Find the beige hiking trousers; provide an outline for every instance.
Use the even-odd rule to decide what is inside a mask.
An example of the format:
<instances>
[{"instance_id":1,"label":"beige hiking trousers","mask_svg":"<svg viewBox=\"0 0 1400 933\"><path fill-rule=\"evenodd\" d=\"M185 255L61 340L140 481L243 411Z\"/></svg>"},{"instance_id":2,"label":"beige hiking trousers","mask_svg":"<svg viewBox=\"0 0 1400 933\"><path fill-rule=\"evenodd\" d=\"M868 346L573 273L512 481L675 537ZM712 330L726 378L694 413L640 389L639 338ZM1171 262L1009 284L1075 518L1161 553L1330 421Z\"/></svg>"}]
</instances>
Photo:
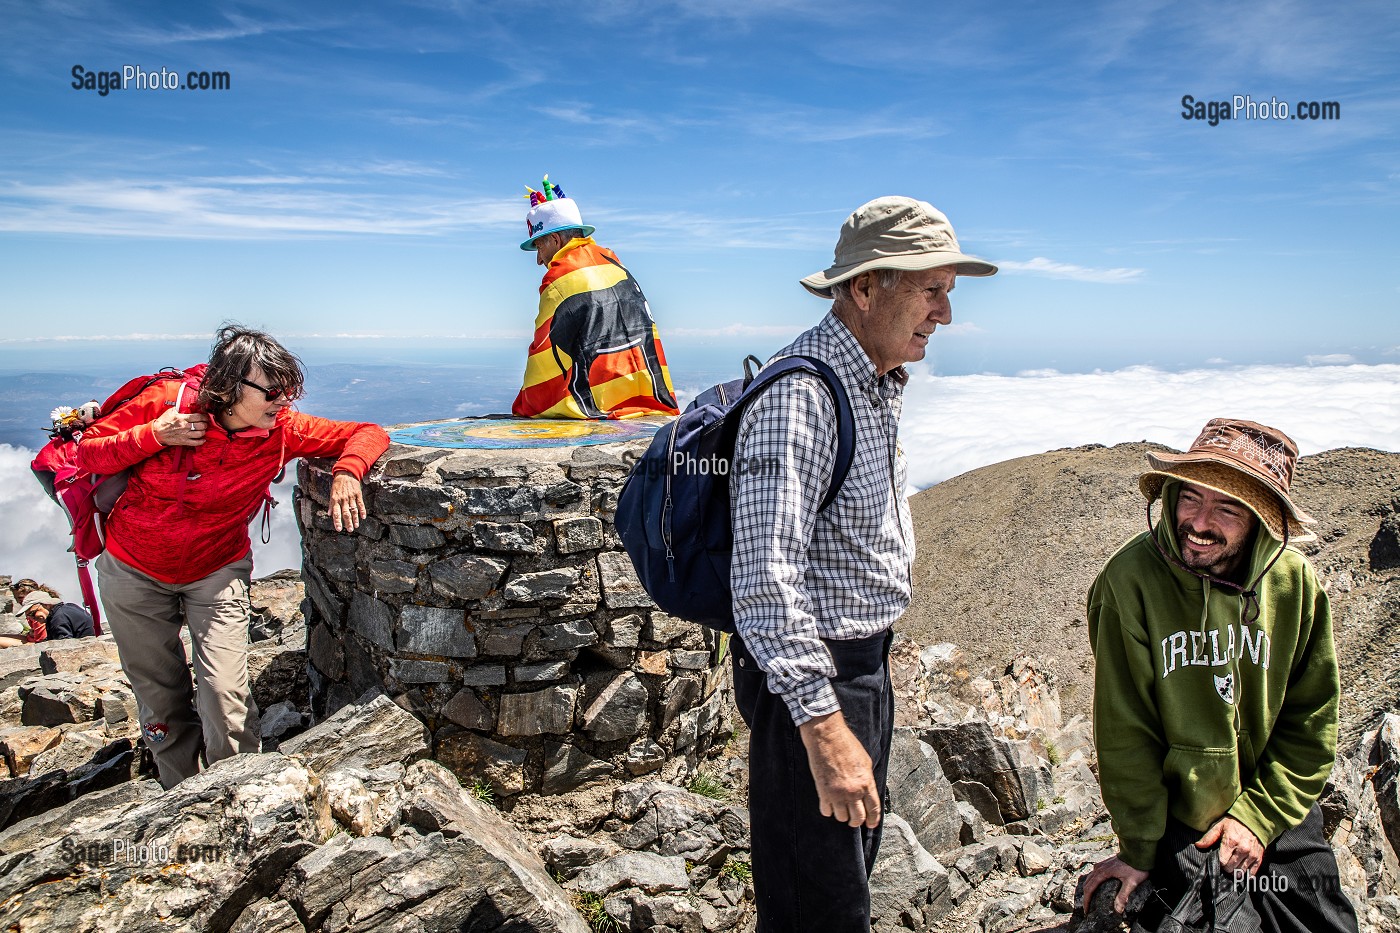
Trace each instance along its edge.
<instances>
[{"instance_id":1,"label":"beige hiking trousers","mask_svg":"<svg viewBox=\"0 0 1400 933\"><path fill-rule=\"evenodd\" d=\"M252 554L190 584L170 584L155 580L104 552L96 561L105 622L117 643L122 666L138 702L143 737L157 764L161 784L168 789L199 772L201 744L208 764L239 753L260 751L259 713L251 696L247 665L247 633L251 609L249 590ZM193 652L194 684L190 677L179 628L188 625Z\"/></svg>"}]
</instances>

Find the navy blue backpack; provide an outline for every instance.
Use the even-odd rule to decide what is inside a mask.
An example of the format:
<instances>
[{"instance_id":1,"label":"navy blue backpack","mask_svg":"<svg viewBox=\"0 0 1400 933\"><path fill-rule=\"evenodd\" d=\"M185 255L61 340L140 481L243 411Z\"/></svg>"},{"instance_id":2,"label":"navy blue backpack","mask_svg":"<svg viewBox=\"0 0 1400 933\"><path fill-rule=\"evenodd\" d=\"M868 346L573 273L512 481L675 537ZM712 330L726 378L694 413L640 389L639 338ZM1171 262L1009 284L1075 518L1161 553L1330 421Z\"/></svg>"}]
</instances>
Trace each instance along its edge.
<instances>
[{"instance_id":1,"label":"navy blue backpack","mask_svg":"<svg viewBox=\"0 0 1400 933\"><path fill-rule=\"evenodd\" d=\"M645 589L655 603L666 613L725 632L735 632L729 567L733 544L728 481L738 429L748 404L777 379L794 372L813 373L824 380L836 403L837 450L832 480L818 510L825 510L839 493L853 460L855 443L854 419L849 399L836 374L827 364L809 357L792 356L774 362L754 377L745 359L746 378L714 386L699 395L676 420L657 433L643 456L636 462L620 494L615 517L616 529Z\"/></svg>"}]
</instances>

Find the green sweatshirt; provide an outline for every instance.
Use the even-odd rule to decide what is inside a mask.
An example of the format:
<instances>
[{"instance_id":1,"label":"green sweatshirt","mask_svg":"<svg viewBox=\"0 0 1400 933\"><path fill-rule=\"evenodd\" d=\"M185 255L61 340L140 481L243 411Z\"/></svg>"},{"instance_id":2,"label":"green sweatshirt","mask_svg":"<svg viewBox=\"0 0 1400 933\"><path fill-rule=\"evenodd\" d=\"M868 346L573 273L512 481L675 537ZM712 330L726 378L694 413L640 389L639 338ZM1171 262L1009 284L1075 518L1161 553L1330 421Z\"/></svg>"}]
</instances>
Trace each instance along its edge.
<instances>
[{"instance_id":1,"label":"green sweatshirt","mask_svg":"<svg viewBox=\"0 0 1400 933\"><path fill-rule=\"evenodd\" d=\"M1103 797L1119 838L1120 858L1139 870L1151 870L1168 814L1203 832L1226 813L1245 824L1267 847L1285 830L1300 824L1320 795L1334 762L1340 689L1328 599L1307 559L1286 549L1258 586L1261 612L1254 623L1242 623L1242 596L1211 585L1162 559L1146 531L1123 546L1108 562L1089 592L1087 619L1095 663L1094 729ZM1262 526L1256 536L1249 579L1252 583L1281 546ZM1181 558L1172 523L1162 518L1155 529L1163 548ZM1163 491L1166 517L1174 514L1178 484L1169 482Z\"/></svg>"}]
</instances>

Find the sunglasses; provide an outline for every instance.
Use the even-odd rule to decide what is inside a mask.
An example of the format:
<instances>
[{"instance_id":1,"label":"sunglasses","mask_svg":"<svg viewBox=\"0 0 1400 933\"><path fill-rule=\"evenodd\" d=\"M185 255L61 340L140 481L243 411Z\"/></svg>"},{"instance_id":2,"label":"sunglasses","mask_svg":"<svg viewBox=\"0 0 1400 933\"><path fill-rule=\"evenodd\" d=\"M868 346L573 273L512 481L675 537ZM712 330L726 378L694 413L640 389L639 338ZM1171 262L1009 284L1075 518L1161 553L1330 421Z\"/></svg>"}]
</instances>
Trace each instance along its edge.
<instances>
[{"instance_id":1,"label":"sunglasses","mask_svg":"<svg viewBox=\"0 0 1400 933\"><path fill-rule=\"evenodd\" d=\"M284 397L293 397L287 387L279 386L269 388L257 384L245 379L238 380L242 385L258 389L264 394L267 401L272 402Z\"/></svg>"}]
</instances>

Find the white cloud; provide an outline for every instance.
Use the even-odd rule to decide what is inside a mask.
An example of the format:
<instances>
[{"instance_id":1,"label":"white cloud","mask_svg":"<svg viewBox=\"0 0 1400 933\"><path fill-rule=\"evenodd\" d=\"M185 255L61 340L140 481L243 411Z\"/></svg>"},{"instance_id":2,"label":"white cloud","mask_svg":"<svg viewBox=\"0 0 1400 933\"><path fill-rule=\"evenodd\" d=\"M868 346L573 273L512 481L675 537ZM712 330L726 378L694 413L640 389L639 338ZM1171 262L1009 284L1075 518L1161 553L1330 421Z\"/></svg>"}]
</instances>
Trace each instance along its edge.
<instances>
[{"instance_id":1,"label":"white cloud","mask_svg":"<svg viewBox=\"0 0 1400 933\"><path fill-rule=\"evenodd\" d=\"M295 238L336 235L435 236L479 226L507 226L519 222L516 205L491 198L466 199L373 191L331 180L318 187L319 179L294 180L277 173L264 177L248 176L162 180L135 178L94 178L43 184L11 183L0 190L0 231L161 238L187 237L216 239ZM403 175L401 166L389 168Z\"/></svg>"},{"instance_id":2,"label":"white cloud","mask_svg":"<svg viewBox=\"0 0 1400 933\"><path fill-rule=\"evenodd\" d=\"M1169 373L1145 366L1083 375L1041 371L1011 375L933 376L924 365L916 368L907 391L900 439L909 458L911 487L921 488L988 464L1068 446L1148 440L1183 449L1209 418L1221 416L1238 417L1274 426L1291 435L1304 455L1347 445L1400 451L1400 364L1311 367L1293 366L1254 366Z\"/></svg>"},{"instance_id":3,"label":"white cloud","mask_svg":"<svg viewBox=\"0 0 1400 933\"><path fill-rule=\"evenodd\" d=\"M1209 418L1224 415L1275 425L1293 437L1304 455L1342 446L1360 446L1400 452L1400 364L1375 365L1262 366L1166 372L1146 366L1084 375L1032 370L1017 375L934 376L924 364L913 368L900 437L910 462L910 486L918 489L988 464L1068 446L1148 440L1183 449ZM55 586L72 599L77 593L66 520L28 472L32 451L0 444L0 513L7 517L7 534L0 541L0 573L34 577ZM295 470L288 470L288 480L274 490L279 501L270 545L254 544L258 576L300 565L300 546L290 499ZM690 389L677 387L682 406L694 395Z\"/></svg>"},{"instance_id":4,"label":"white cloud","mask_svg":"<svg viewBox=\"0 0 1400 933\"><path fill-rule=\"evenodd\" d=\"M1145 273L1144 269L1122 267L1118 268L1098 269L1060 262L1043 257L1036 257L1028 261L997 260L997 264L1003 271L1088 282L1110 284L1123 284L1140 280Z\"/></svg>"},{"instance_id":5,"label":"white cloud","mask_svg":"<svg viewBox=\"0 0 1400 933\"><path fill-rule=\"evenodd\" d=\"M1355 357L1349 354L1335 353L1334 354L1312 355L1305 356L1305 362L1311 366L1319 366L1342 365L1352 364L1356 362Z\"/></svg>"},{"instance_id":6,"label":"white cloud","mask_svg":"<svg viewBox=\"0 0 1400 933\"><path fill-rule=\"evenodd\" d=\"M99 335L85 334L38 337L0 337L0 344L28 344L54 342L93 342L132 341L136 342L208 340L209 334L167 334L132 333L123 335Z\"/></svg>"}]
</instances>

